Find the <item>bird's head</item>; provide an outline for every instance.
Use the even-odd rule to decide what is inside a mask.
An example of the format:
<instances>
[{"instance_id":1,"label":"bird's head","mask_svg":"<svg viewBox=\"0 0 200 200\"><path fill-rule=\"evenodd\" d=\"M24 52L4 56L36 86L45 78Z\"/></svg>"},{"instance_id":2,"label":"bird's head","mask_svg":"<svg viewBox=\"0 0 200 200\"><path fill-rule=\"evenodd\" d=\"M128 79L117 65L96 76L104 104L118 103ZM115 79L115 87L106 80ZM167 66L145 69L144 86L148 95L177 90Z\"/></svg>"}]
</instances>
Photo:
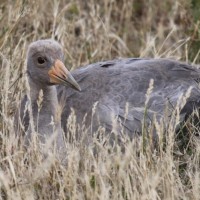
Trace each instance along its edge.
<instances>
[{"instance_id":1,"label":"bird's head","mask_svg":"<svg viewBox=\"0 0 200 200\"><path fill-rule=\"evenodd\" d=\"M29 75L33 80L34 81L44 85L52 85L59 84L69 86L75 89L80 91L81 89L80 87L71 74L67 69L63 63L63 52L62 48L59 43L55 41L50 39L45 39L47 40L39 40L30 44L28 51L27 58L27 71Z\"/></svg>"}]
</instances>

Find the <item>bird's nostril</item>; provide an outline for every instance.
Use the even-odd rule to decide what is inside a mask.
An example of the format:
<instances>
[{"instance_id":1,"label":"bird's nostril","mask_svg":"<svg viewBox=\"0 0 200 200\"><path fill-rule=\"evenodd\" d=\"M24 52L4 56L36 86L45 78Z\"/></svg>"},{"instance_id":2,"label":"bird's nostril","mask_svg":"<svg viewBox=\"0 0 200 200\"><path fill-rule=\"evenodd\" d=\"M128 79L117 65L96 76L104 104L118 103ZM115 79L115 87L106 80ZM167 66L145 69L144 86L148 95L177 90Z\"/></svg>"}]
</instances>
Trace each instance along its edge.
<instances>
[{"instance_id":1,"label":"bird's nostril","mask_svg":"<svg viewBox=\"0 0 200 200\"><path fill-rule=\"evenodd\" d=\"M64 80L65 79L67 78L66 75L63 74L62 76Z\"/></svg>"}]
</instances>

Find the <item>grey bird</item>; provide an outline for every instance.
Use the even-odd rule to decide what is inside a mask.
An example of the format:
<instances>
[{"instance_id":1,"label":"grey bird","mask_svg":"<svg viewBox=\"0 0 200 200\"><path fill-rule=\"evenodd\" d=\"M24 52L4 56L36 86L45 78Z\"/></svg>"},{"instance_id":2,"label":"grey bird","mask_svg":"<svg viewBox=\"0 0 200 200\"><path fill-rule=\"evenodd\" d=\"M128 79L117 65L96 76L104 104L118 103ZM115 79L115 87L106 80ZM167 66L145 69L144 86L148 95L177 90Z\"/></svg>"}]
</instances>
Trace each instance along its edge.
<instances>
[{"instance_id":1,"label":"grey bird","mask_svg":"<svg viewBox=\"0 0 200 200\"><path fill-rule=\"evenodd\" d=\"M61 118L57 121L57 127L59 134L58 138L62 138L61 134L62 130L68 135L67 125L67 121L72 111L75 113L77 124L86 126L89 132L95 133L99 127L103 127L106 133L114 133L119 135L123 132L133 138L137 133L141 133L144 121L147 127L156 119L159 123L164 119L169 121L172 116L175 112L176 108L180 109L180 121L184 120L186 116L190 115L194 109L199 106L200 94L200 89L198 84L200 76L200 71L197 67L181 62L168 59L153 59L129 58L104 61L88 65L75 70L70 73L65 67L63 63L63 54L62 47L55 41L48 39L34 42L30 44L27 56L27 71L30 88L30 98L33 115L34 123L38 122L38 131L43 135L52 134L52 127L48 127L53 117L56 118L56 109L61 103L63 107L61 114ZM29 99L25 96L21 103L21 107L17 116L20 118L25 127L25 131L30 130L30 114L24 110ZM43 102L38 121L37 118L38 114L38 96L41 89L43 90ZM60 139L59 144L62 143L62 139ZM184 97L182 101L180 97Z\"/></svg>"},{"instance_id":2,"label":"grey bird","mask_svg":"<svg viewBox=\"0 0 200 200\"><path fill-rule=\"evenodd\" d=\"M64 147L64 143L62 135L60 116L59 112L60 112L58 104L57 91L55 85L58 84L68 86L76 90L81 91L80 87L71 74L64 65L62 61L63 57L62 47L56 42L52 40L41 40L30 44L27 55L27 70L28 80L30 88L30 93L24 97L21 103L20 110L19 108L15 116L15 129L17 133L24 130L26 134L26 145L31 140L32 134L36 132L43 143L46 143L46 140L51 138L54 136L56 144L60 149ZM20 124L24 127L21 130Z\"/></svg>"}]
</instances>

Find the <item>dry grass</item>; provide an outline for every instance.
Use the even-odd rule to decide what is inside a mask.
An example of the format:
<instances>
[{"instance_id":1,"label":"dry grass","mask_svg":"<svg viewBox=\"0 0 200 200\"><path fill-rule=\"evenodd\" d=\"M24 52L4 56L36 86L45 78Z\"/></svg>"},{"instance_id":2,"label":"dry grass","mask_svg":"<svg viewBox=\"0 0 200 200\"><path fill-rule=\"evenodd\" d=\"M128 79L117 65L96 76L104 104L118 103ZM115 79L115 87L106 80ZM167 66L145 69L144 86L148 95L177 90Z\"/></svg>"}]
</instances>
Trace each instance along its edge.
<instances>
[{"instance_id":1,"label":"dry grass","mask_svg":"<svg viewBox=\"0 0 200 200\"><path fill-rule=\"evenodd\" d=\"M192 120L187 123L187 130L179 133L178 138L174 137L175 128L173 121L166 132L161 125L155 124L160 134L166 136L166 142L159 141L158 147L154 150L148 142L144 145L143 140L130 142L125 137L125 154L116 146L111 147L105 142L103 137L101 141L94 138L91 146L86 146L80 141L67 142L68 153L67 155L68 163L65 167L51 154L44 159L37 147L33 145L25 151L21 144L14 138L13 121L13 115L18 103L25 92L26 85L24 75L12 86L14 82L25 69L24 64L27 46L32 41L43 38L55 38L64 46L66 67L74 69L79 66L93 62L120 57L168 57L193 62L199 60L198 51L194 52L191 45L198 39L199 27L199 22L193 20L191 2L186 0L168 0L164 1L156 0L149 1L125 0L104 0L100 1L94 0L63 0L46 1L38 0L34 1L22 0L0 2L0 88L1 92L0 123L1 147L0 154L0 199L142 199L151 200L160 199L199 199L200 189L200 148L199 139L194 135L198 133L198 128L194 126ZM76 126L72 118L70 126L72 133ZM93 155L94 146L98 154Z\"/></svg>"}]
</instances>

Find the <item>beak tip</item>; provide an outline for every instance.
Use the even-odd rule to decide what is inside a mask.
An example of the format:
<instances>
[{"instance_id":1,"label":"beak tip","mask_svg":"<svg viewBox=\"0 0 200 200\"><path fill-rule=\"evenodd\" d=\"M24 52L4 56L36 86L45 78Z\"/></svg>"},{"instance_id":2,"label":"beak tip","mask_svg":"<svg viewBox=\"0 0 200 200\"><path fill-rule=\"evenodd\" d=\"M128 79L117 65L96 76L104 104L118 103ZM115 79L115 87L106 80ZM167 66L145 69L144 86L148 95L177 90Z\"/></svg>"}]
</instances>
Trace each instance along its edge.
<instances>
[{"instance_id":1,"label":"beak tip","mask_svg":"<svg viewBox=\"0 0 200 200\"><path fill-rule=\"evenodd\" d=\"M78 84L77 89L80 93L81 91L81 89L79 85Z\"/></svg>"}]
</instances>

